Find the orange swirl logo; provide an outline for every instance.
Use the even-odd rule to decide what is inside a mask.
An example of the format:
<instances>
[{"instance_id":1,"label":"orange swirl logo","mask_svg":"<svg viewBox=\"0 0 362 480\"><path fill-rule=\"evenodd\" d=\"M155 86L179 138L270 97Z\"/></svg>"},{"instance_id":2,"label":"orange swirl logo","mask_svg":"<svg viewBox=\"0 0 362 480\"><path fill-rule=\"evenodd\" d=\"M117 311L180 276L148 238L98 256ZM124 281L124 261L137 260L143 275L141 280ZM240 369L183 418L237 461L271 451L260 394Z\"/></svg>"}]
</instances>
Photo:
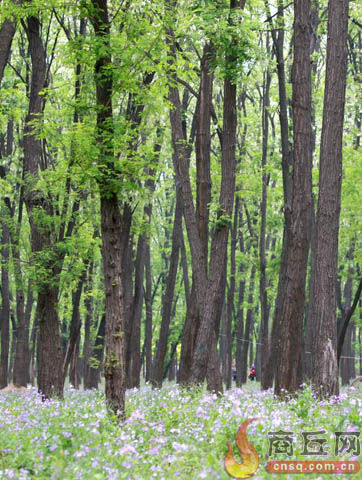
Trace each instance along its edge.
<instances>
[{"instance_id":1,"label":"orange swirl logo","mask_svg":"<svg viewBox=\"0 0 362 480\"><path fill-rule=\"evenodd\" d=\"M243 461L240 463L236 461L233 454L231 442L227 442L228 448L224 462L226 472L233 478L242 479L249 478L257 471L259 464L259 456L252 444L248 442L246 431L248 424L253 421L259 418L253 418L244 422L239 428L235 437L237 446L241 457Z\"/></svg>"}]
</instances>

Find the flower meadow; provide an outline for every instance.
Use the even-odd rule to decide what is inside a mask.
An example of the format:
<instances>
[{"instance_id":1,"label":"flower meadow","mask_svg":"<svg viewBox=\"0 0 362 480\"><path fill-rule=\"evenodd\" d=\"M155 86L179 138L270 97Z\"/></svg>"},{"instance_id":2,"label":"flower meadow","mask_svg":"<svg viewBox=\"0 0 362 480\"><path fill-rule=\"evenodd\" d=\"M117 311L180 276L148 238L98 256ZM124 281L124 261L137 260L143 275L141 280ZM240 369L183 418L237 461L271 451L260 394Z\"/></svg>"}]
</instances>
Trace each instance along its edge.
<instances>
[{"instance_id":1,"label":"flower meadow","mask_svg":"<svg viewBox=\"0 0 362 480\"><path fill-rule=\"evenodd\" d=\"M230 479L224 469L223 463L228 441L232 441L236 460L235 435L240 424L250 418L259 417L248 426L247 436L260 455L260 466L253 479L275 478L288 479L301 479L304 475L276 474L267 473L265 466L268 461L277 459L304 460L315 460L322 457L300 455L303 449L301 431L324 432L328 454L324 459L361 460L352 454L334 455L334 431L361 431L362 401L358 390L351 389L337 397L322 401L316 399L310 387L305 387L296 398L281 400L274 397L272 391L260 392L256 386L247 385L242 389L234 388L219 397L198 389L186 391L173 384L154 391L148 386L127 392L127 420L121 426L108 417L103 393L99 391L77 391L67 387L64 401L54 400L42 402L34 387L20 393L0 393L0 479L84 479L88 480L107 479ZM278 455L268 456L270 443L268 433L282 430L293 432L293 456ZM360 479L360 473L352 475L309 474L308 479Z\"/></svg>"}]
</instances>

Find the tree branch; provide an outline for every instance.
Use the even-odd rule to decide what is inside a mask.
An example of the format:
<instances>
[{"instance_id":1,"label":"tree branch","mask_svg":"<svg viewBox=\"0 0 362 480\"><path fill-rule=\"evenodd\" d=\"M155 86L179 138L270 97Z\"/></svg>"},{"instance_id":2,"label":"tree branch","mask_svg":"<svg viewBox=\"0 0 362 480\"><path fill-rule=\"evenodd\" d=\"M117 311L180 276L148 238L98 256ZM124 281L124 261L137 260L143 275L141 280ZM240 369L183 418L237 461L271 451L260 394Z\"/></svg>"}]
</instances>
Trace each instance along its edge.
<instances>
[{"instance_id":1,"label":"tree branch","mask_svg":"<svg viewBox=\"0 0 362 480\"><path fill-rule=\"evenodd\" d=\"M354 299L352 306L350 308L345 315L341 329L338 335L337 356L337 360L339 365L343 346L346 333L350 320L357 306L362 290L362 276L361 278Z\"/></svg>"}]
</instances>

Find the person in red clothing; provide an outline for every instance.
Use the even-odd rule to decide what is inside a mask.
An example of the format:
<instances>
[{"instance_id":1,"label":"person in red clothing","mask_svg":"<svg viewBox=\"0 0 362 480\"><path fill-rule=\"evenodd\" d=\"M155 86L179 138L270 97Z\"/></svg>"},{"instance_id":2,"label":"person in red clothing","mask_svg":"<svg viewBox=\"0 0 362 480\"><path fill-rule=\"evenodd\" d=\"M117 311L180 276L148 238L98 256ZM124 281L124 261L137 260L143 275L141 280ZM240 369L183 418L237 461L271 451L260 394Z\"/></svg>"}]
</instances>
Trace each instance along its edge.
<instances>
[{"instance_id":1,"label":"person in red clothing","mask_svg":"<svg viewBox=\"0 0 362 480\"><path fill-rule=\"evenodd\" d=\"M249 378L250 380L254 381L255 379L256 373L256 369L254 364L253 364L250 371Z\"/></svg>"}]
</instances>

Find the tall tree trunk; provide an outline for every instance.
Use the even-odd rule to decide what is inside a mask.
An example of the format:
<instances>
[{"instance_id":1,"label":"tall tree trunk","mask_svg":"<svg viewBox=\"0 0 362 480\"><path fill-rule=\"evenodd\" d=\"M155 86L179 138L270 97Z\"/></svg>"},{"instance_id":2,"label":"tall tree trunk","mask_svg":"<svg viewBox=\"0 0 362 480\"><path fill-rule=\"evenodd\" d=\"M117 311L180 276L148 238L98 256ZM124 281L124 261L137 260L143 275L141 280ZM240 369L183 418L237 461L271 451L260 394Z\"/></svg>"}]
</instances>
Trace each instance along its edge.
<instances>
[{"instance_id":1,"label":"tall tree trunk","mask_svg":"<svg viewBox=\"0 0 362 480\"><path fill-rule=\"evenodd\" d=\"M66 349L65 355L62 367L63 385L67 376L68 368L72 359L76 353L76 348L80 335L81 326L80 311L80 301L84 283L86 279L87 269L88 265L86 261L81 276L78 281L76 289L72 294L72 315L70 324L69 329L69 336Z\"/></svg>"},{"instance_id":2,"label":"tall tree trunk","mask_svg":"<svg viewBox=\"0 0 362 480\"><path fill-rule=\"evenodd\" d=\"M97 118L97 129L98 163L101 168L98 181L100 189L101 206L100 210L101 218L102 252L104 273L106 326L105 341L106 351L104 368L106 385L105 389L107 405L110 411L120 419L124 419L125 413L125 340L124 298L122 280L122 242L121 238L122 226L122 218L115 184L114 155L112 144L113 130L112 94L113 93L112 64L110 49L110 25L106 0L92 0L93 10L90 19L94 28L96 39L102 47L98 49L97 54L94 79L96 86Z\"/></svg>"},{"instance_id":3,"label":"tall tree trunk","mask_svg":"<svg viewBox=\"0 0 362 480\"><path fill-rule=\"evenodd\" d=\"M128 388L139 388L140 384L141 356L140 348L141 328L141 319L143 299L144 292L143 291L144 268L145 262L145 253L146 241L145 236L141 234L138 238L135 265L135 286L133 300L131 322L131 332L126 352L126 358L127 378L126 383Z\"/></svg>"},{"instance_id":4,"label":"tall tree trunk","mask_svg":"<svg viewBox=\"0 0 362 480\"><path fill-rule=\"evenodd\" d=\"M2 216L1 227L1 249L0 253L1 257L1 295L2 303L0 311L1 348L0 379L0 389L6 387L8 383L9 361L10 324L10 298L9 275L9 261L10 257L9 246L11 242L11 229L9 229L9 224L12 216L10 200L7 196L4 199L4 203L1 209ZM13 119L8 121L6 145L4 144L0 146L0 160L3 155L7 156L11 155L13 147ZM0 166L0 177L5 180L8 169L5 166ZM0 32L0 41L1 39L1 30ZM15 333L17 332L13 332L13 338Z\"/></svg>"},{"instance_id":5,"label":"tall tree trunk","mask_svg":"<svg viewBox=\"0 0 362 480\"><path fill-rule=\"evenodd\" d=\"M313 283L315 278L314 272L315 266L316 240L316 224L314 202L314 198L313 196L312 219L310 249L310 269L308 295L308 302L306 310L305 321L304 350L304 375L306 379L311 380L311 370L312 366L311 359L311 349L313 329L312 320L314 316L313 312L314 304L312 297L314 289ZM310 18L312 31L310 52L311 54L311 61L312 77L314 80L313 90L316 91L318 80L318 61L314 59L314 55L320 48L320 38L318 34L318 27L320 23L319 10L319 5L318 0L312 3L311 17ZM313 155L316 147L316 115L314 101L312 104L312 135Z\"/></svg>"},{"instance_id":6,"label":"tall tree trunk","mask_svg":"<svg viewBox=\"0 0 362 480\"><path fill-rule=\"evenodd\" d=\"M314 317L313 310L315 306L312 296L315 288L314 284L315 278L314 269L315 271L316 249L316 225L315 210L313 205L312 214L311 241L310 244L310 265L309 292L308 303L306 311L305 332L304 352L305 360L305 372L304 372L306 379L310 380L312 375L312 359L311 355L313 338L313 319Z\"/></svg>"},{"instance_id":7,"label":"tall tree trunk","mask_svg":"<svg viewBox=\"0 0 362 480\"><path fill-rule=\"evenodd\" d=\"M31 242L34 262L42 262L41 267L47 272L52 281L47 277L38 280L39 345L38 366L38 388L44 399L54 395L63 397L63 387L61 375L61 363L62 359L60 331L57 312L58 292L58 287L53 277L57 277L59 273L56 259L48 255L44 259L41 253L44 249L50 249L53 242L50 226L41 224L39 216L39 210L45 215L51 215L52 211L49 201L40 190L34 190L40 170L46 168L42 152L42 144L37 135L37 129L33 122L39 122L42 112L43 98L41 93L46 83L46 55L40 33L40 23L37 17L28 17L25 27L28 39L32 65L31 88L30 94L29 109L25 122L24 133L24 169L26 181L24 199L28 213L31 231Z\"/></svg>"},{"instance_id":8,"label":"tall tree trunk","mask_svg":"<svg viewBox=\"0 0 362 480\"><path fill-rule=\"evenodd\" d=\"M12 213L13 226L10 236L15 280L16 300L16 340L14 360L13 379L13 383L17 386L27 386L29 379L29 365L30 361L29 342L29 326L30 318L25 311L25 302L24 281L22 271L20 253L20 234L22 221L23 207L23 188L21 185L20 190L17 220L15 223L14 208L8 208ZM32 288L30 280L28 286L28 299L27 306L32 300ZM23 167L23 178L24 176L24 165ZM7 143L9 146L9 137ZM12 147L9 148L12 152ZM12 140L10 142L12 145Z\"/></svg>"},{"instance_id":9,"label":"tall tree trunk","mask_svg":"<svg viewBox=\"0 0 362 480\"><path fill-rule=\"evenodd\" d=\"M243 306L245 291L245 267L241 261L239 268L239 275L241 279L239 283L239 292L237 312L236 337L236 385L241 388L243 376L243 358L242 353L243 349L244 327L244 310ZM241 253L245 254L244 238L242 228L243 220L242 205L240 209L240 201L238 196L235 202L235 208L238 212L239 220L239 248Z\"/></svg>"},{"instance_id":10,"label":"tall tree trunk","mask_svg":"<svg viewBox=\"0 0 362 480\"><path fill-rule=\"evenodd\" d=\"M24 294L22 290L17 290L17 327L16 344L13 375L13 383L17 386L26 386L30 381L30 360L29 337L29 333L32 307L33 303L33 287L31 281L28 282L26 306L24 309Z\"/></svg>"},{"instance_id":11,"label":"tall tree trunk","mask_svg":"<svg viewBox=\"0 0 362 480\"><path fill-rule=\"evenodd\" d=\"M279 116L281 135L282 161L283 188L284 200L284 223L282 249L279 276L277 296L275 303L271 341L269 351L269 359L266 366L264 378L264 388L268 388L272 387L275 373L275 369L280 353L281 312L283 307L286 278L286 271L288 263L289 243L291 224L290 211L291 213L292 181L292 158L289 139L288 100L287 96L284 54L284 4L283 0L278 0L277 21L277 29L273 24L272 17L267 5L268 19L272 27L272 35L277 64L279 99Z\"/></svg>"},{"instance_id":12,"label":"tall tree trunk","mask_svg":"<svg viewBox=\"0 0 362 480\"><path fill-rule=\"evenodd\" d=\"M271 75L268 67L265 76L263 88L263 101L262 116L263 134L262 157L262 189L261 208L260 207L261 216L259 250L260 274L259 287L261 319L260 334L260 364L261 388L265 389L269 388L269 383L267 373L267 366L269 350L269 310L267 292L266 263L265 240L266 242L266 223L267 201L267 190L270 176L266 170L268 151L269 125L269 114L268 110L270 105L270 93Z\"/></svg>"},{"instance_id":13,"label":"tall tree trunk","mask_svg":"<svg viewBox=\"0 0 362 480\"><path fill-rule=\"evenodd\" d=\"M195 147L196 161L196 214L198 233L205 263L203 264L205 279L207 275L208 246L209 234L209 207L211 200L210 152L211 138L210 126L211 120L211 110L213 83L213 74L210 70L210 62L211 58L214 54L213 48L210 44L206 44L204 49L200 67L200 83L198 101L195 112L196 126L196 143ZM195 292L196 285L195 284L196 279L193 274L193 294L191 294L191 305L188 301L181 354L179 382L184 383L188 383L190 379L192 361L196 336L198 331L200 315L200 307Z\"/></svg>"},{"instance_id":14,"label":"tall tree trunk","mask_svg":"<svg viewBox=\"0 0 362 480\"><path fill-rule=\"evenodd\" d=\"M253 310L254 312L253 302L254 288L256 268L255 265L252 265L250 276L248 291L248 307L246 317L243 340L241 348L241 362L240 360L241 368L241 372L240 379L241 383L246 383L247 379L248 361L248 357L249 343L252 347L251 334L253 319Z\"/></svg>"},{"instance_id":15,"label":"tall tree trunk","mask_svg":"<svg viewBox=\"0 0 362 480\"><path fill-rule=\"evenodd\" d=\"M293 160L293 180L291 214L291 226L288 245L289 252L286 268L286 279L283 291L284 300L281 311L280 349L275 382L275 394L279 395L284 391L295 392L300 386L302 382L301 372L303 325L305 302L305 285L311 229L312 189L312 146L311 101L310 33L310 0L294 0L294 57L292 73L293 92L292 97L293 132L294 141Z\"/></svg>"},{"instance_id":16,"label":"tall tree trunk","mask_svg":"<svg viewBox=\"0 0 362 480\"><path fill-rule=\"evenodd\" d=\"M89 372L87 380L87 384L86 388L91 389L97 389L100 381L100 374L102 367L104 354L105 336L105 323L106 325L105 315L103 315L100 322L98 327L97 334L91 354L89 366Z\"/></svg>"},{"instance_id":17,"label":"tall tree trunk","mask_svg":"<svg viewBox=\"0 0 362 480\"><path fill-rule=\"evenodd\" d=\"M10 337L9 333L10 311L10 301L9 297L10 293L9 288L9 276L8 272L9 262L9 247L10 237L9 230L5 222L2 225L1 248L1 257L2 261L1 274L1 286L2 304L0 312L1 342L0 385L0 389L5 388L8 384L9 353L9 345Z\"/></svg>"},{"instance_id":18,"label":"tall tree trunk","mask_svg":"<svg viewBox=\"0 0 362 480\"><path fill-rule=\"evenodd\" d=\"M87 278L84 290L84 304L85 310L84 331L83 354L83 381L84 389L87 389L89 384L89 361L91 354L91 329L93 314L93 296L91 295L92 287L93 275L94 263L95 262L91 261L87 274Z\"/></svg>"},{"instance_id":19,"label":"tall tree trunk","mask_svg":"<svg viewBox=\"0 0 362 480\"><path fill-rule=\"evenodd\" d=\"M233 225L231 231L230 260L230 282L227 299L227 306L226 310L227 314L227 324L225 341L226 352L225 359L224 376L225 386L227 390L231 388L232 376L232 362L233 340L232 331L234 307L234 300L236 281L235 277L236 275L236 257L237 235L239 211L239 202L238 199L235 203Z\"/></svg>"},{"instance_id":20,"label":"tall tree trunk","mask_svg":"<svg viewBox=\"0 0 362 480\"><path fill-rule=\"evenodd\" d=\"M168 375L167 377L170 382L174 381L176 379L177 365L177 344L173 343L171 347L170 359L168 369Z\"/></svg>"},{"instance_id":21,"label":"tall tree trunk","mask_svg":"<svg viewBox=\"0 0 362 480\"><path fill-rule=\"evenodd\" d=\"M38 311L36 308L36 312L32 328L30 340L31 347L30 354L30 381L33 386L35 382L35 381L37 365L37 360L38 338L38 331L39 327L38 322Z\"/></svg>"},{"instance_id":22,"label":"tall tree trunk","mask_svg":"<svg viewBox=\"0 0 362 480\"><path fill-rule=\"evenodd\" d=\"M145 356L146 366L145 381L148 382L151 380L152 372L152 329L153 323L152 300L152 282L151 267L150 250L150 246L147 242L146 248L145 271L146 283L144 296L145 300Z\"/></svg>"},{"instance_id":23,"label":"tall tree trunk","mask_svg":"<svg viewBox=\"0 0 362 480\"><path fill-rule=\"evenodd\" d=\"M199 295L203 292L200 284L197 288L201 304L200 315L200 326L197 334L191 372L191 379L192 383L200 384L205 380L210 352L210 348L213 344L212 339L216 322L215 313L222 297L221 297L223 277L225 275L227 246L229 229L232 215L235 187L235 176L236 164L235 153L237 120L236 101L236 85L233 78L226 76L224 84L223 128L221 160L222 168L221 190L220 191L218 217L211 245L209 272L207 279L207 287L203 296ZM235 67L236 59L232 54L226 57L226 62L231 70ZM241 5L235 0L230 0L230 13ZM235 46L236 39L232 36L230 40L230 46ZM201 281L201 274L197 280Z\"/></svg>"},{"instance_id":24,"label":"tall tree trunk","mask_svg":"<svg viewBox=\"0 0 362 480\"><path fill-rule=\"evenodd\" d=\"M75 347L74 348L71 360L69 371L69 379L70 383L75 389L79 389L80 384L81 380L80 373L80 364L79 360L80 344L80 335L78 335Z\"/></svg>"},{"instance_id":25,"label":"tall tree trunk","mask_svg":"<svg viewBox=\"0 0 362 480\"><path fill-rule=\"evenodd\" d=\"M180 186L176 184L176 204L172 237L172 246L169 270L166 282L166 290L162 300L162 314L159 340L157 346L153 369L152 380L153 386L158 388L162 387L165 354L166 355L172 304L173 299L179 260L180 246L180 241L182 226L182 196Z\"/></svg>"},{"instance_id":26,"label":"tall tree trunk","mask_svg":"<svg viewBox=\"0 0 362 480\"><path fill-rule=\"evenodd\" d=\"M144 289L145 311L145 327L144 344L146 364L145 377L146 382L151 381L152 371L152 327L153 323L152 302L152 287L151 260L150 239L149 236L146 240L145 249L145 285ZM155 187L155 179L156 169L149 169L148 173L151 177L145 181L145 185L148 189L150 194L153 194ZM154 149L155 156L158 162L162 144L161 131L158 127L157 132L158 139L155 144ZM152 199L145 207L144 212L149 226L151 225L153 209Z\"/></svg>"},{"instance_id":27,"label":"tall tree trunk","mask_svg":"<svg viewBox=\"0 0 362 480\"><path fill-rule=\"evenodd\" d=\"M340 361L340 365L341 379L342 385L348 385L351 378L353 378L352 372L353 368L351 365L351 363L354 365L352 345L353 332L354 324L350 323L347 330L343 347L342 351L342 355Z\"/></svg>"},{"instance_id":28,"label":"tall tree trunk","mask_svg":"<svg viewBox=\"0 0 362 480\"><path fill-rule=\"evenodd\" d=\"M336 306L336 290L339 224L341 193L342 165L342 143L347 67L347 45L349 0L329 0L328 9L328 32L325 88L320 156L319 191L316 230L317 243L315 277L315 288L313 300L315 304L313 321L314 329L312 352L312 380L321 395L337 395L339 391L337 355Z\"/></svg>"}]
</instances>

